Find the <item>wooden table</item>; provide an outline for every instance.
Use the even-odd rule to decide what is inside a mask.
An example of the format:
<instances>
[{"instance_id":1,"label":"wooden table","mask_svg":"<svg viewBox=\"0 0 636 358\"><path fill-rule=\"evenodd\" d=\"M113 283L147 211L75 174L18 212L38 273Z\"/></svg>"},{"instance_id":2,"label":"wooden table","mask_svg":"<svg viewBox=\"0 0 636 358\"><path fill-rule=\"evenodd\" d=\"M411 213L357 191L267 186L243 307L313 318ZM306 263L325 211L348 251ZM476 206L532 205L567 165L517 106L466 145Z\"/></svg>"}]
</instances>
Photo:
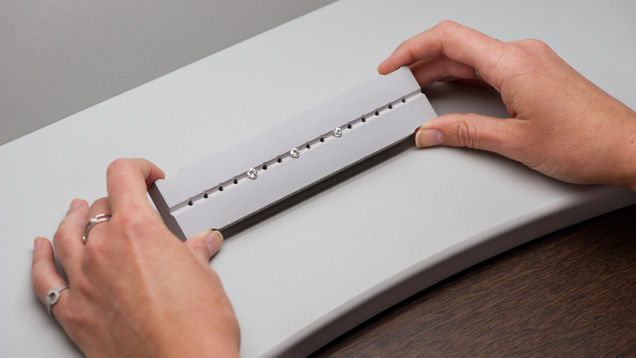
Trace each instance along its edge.
<instances>
[{"instance_id":1,"label":"wooden table","mask_svg":"<svg viewBox=\"0 0 636 358\"><path fill-rule=\"evenodd\" d=\"M417 356L438 357L517 357L522 356L601 357L636 356L636 204L553 233L504 253L453 276L397 305L350 331L312 355L312 357L413 357Z\"/></svg>"}]
</instances>

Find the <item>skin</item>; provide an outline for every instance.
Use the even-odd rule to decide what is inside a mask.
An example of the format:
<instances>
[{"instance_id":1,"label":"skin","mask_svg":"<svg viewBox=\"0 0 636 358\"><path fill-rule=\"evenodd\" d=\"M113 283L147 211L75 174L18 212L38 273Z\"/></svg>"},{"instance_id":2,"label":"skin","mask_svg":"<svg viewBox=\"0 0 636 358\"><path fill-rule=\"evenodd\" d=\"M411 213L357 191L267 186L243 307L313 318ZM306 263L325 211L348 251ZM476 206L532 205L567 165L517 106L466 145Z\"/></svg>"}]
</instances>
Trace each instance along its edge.
<instances>
[{"instance_id":1,"label":"skin","mask_svg":"<svg viewBox=\"0 0 636 358\"><path fill-rule=\"evenodd\" d=\"M636 191L636 113L583 77L558 56L545 44L537 40L527 40L505 43L453 22L446 21L402 43L378 68L379 74L387 74L407 64L421 85L425 86L437 81L455 80L477 82L491 86L500 93L510 118L496 118L474 114L449 114L429 121L416 131L416 146L423 147L441 145L473 148L494 152L520 162L544 174L566 182L582 184L608 184L627 187Z\"/></svg>"},{"instance_id":2,"label":"skin","mask_svg":"<svg viewBox=\"0 0 636 358\"><path fill-rule=\"evenodd\" d=\"M239 327L230 303L215 272L209 268L209 259L221 248L222 236L217 232L209 231L196 235L182 244L165 226L146 198L147 185L164 176L161 170L144 159L118 159L109 166L107 174L108 197L95 201L92 206L79 198L73 201L53 240L59 260L68 276L68 283L56 271L52 244L45 238L35 238L32 277L34 289L44 303L47 290L69 284L51 310L73 342L89 357L158 357L239 356ZM416 144L420 147L439 145L466 147L492 151L518 161L544 174L572 183L621 185L636 190L636 113L594 85L569 66L541 41L533 40L504 43L453 22L446 21L402 43L378 68L379 73L386 74L408 64L422 87L437 81L457 80L491 86L501 94L511 118L495 118L473 114L449 114L430 121L416 131ZM85 246L81 239L85 225L89 218L102 213L112 213L112 220L93 226Z\"/></svg>"},{"instance_id":3,"label":"skin","mask_svg":"<svg viewBox=\"0 0 636 358\"><path fill-rule=\"evenodd\" d=\"M220 248L223 239L219 232L209 231L196 235L183 243L168 230L146 198L147 185L164 176L161 170L146 160L138 159L118 159L110 165L107 172L108 197L95 201L91 207L83 200L75 199L71 204L67 215L60 224L53 241L60 262L68 277L68 284L56 271L51 243L45 238L35 238L32 277L34 289L44 303L47 291L65 284L69 285L69 289L61 291L60 299L52 308L52 312L69 336L87 357L161 357L238 356L239 342L239 328L231 305L216 274L209 266L209 260ZM100 213L112 213L112 220L93 226L84 245L81 239L87 220Z\"/></svg>"}]
</instances>

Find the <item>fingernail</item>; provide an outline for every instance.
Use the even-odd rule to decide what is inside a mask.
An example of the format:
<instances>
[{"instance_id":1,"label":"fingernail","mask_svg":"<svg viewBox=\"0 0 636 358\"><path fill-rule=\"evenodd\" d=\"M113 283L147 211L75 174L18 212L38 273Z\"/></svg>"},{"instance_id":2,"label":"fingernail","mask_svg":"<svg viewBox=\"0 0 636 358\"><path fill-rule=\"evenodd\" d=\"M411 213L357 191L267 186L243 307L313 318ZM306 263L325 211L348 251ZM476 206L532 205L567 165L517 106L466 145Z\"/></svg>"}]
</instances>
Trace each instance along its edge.
<instances>
[{"instance_id":1,"label":"fingernail","mask_svg":"<svg viewBox=\"0 0 636 358\"><path fill-rule=\"evenodd\" d=\"M444 136L442 132L438 130L434 129L423 129L416 132L415 138L416 146L419 148L423 148L433 146L440 145L444 143Z\"/></svg>"},{"instance_id":2,"label":"fingernail","mask_svg":"<svg viewBox=\"0 0 636 358\"><path fill-rule=\"evenodd\" d=\"M36 251L41 248L42 244L42 237L36 237L34 240L34 251Z\"/></svg>"},{"instance_id":3,"label":"fingernail","mask_svg":"<svg viewBox=\"0 0 636 358\"><path fill-rule=\"evenodd\" d=\"M84 200L82 199L76 198L71 202L70 207L70 209L77 208L75 207L81 206Z\"/></svg>"},{"instance_id":4,"label":"fingernail","mask_svg":"<svg viewBox=\"0 0 636 358\"><path fill-rule=\"evenodd\" d=\"M207 236L205 241L209 251L210 255L214 254L219 250L221 246L223 241L223 237L221 233L217 231L212 230L208 236Z\"/></svg>"}]
</instances>

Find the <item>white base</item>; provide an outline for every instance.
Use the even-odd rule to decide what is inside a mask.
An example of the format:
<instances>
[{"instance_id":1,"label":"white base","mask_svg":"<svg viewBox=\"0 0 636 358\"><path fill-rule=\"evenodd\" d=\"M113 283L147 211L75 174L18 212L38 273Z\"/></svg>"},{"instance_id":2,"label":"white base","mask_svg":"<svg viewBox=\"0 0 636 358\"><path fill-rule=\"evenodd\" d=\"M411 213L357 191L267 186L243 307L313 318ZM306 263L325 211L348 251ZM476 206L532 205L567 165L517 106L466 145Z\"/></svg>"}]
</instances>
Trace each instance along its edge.
<instances>
[{"instance_id":1,"label":"white base","mask_svg":"<svg viewBox=\"0 0 636 358\"><path fill-rule=\"evenodd\" d=\"M102 103L0 147L0 238L0 274L5 293L1 295L0 356L72 357L80 355L32 292L30 277L33 237L43 234L51 238L74 196L92 201L105 194L104 173L108 164L118 157L145 157L157 163L170 177L181 168L376 76L375 66L402 40L448 17L475 27L505 41L530 37L544 39L578 70L631 107L636 107L633 89L636 73L630 70L636 62L636 52L630 45L636 24L627 16L634 13L632 3L608 5L600 2L577 2L575 7L546 0L518 3L513 6L468 1L461 3L412 1L342 0ZM409 143L408 147L344 180L331 180L332 185L230 236L213 262L236 309L242 331L242 356L248 357L284 354L301 356L390 305L470 265L553 230L636 201L635 193L616 188L567 185L547 178L507 159L484 152L446 148L417 150ZM425 90L437 114L459 111L503 116L507 115L496 92L441 84ZM612 26L588 26L600 19L612 19ZM606 66L607 53L612 53L612 66Z\"/></svg>"}]
</instances>

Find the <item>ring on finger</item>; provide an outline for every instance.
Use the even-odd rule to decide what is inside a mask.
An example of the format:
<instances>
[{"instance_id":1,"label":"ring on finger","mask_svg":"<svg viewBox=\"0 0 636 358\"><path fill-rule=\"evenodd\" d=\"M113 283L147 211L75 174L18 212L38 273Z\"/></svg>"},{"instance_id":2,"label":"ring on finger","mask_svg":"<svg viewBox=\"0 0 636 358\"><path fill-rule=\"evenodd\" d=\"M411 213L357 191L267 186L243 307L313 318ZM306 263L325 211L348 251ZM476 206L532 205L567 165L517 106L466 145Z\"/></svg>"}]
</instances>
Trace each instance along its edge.
<instances>
[{"instance_id":1,"label":"ring on finger","mask_svg":"<svg viewBox=\"0 0 636 358\"><path fill-rule=\"evenodd\" d=\"M99 223L101 223L110 220L111 216L110 214L99 214L95 216L90 218L86 225L84 229L84 234L82 238L83 242L86 243L87 241L88 234L92 227Z\"/></svg>"},{"instance_id":2,"label":"ring on finger","mask_svg":"<svg viewBox=\"0 0 636 358\"><path fill-rule=\"evenodd\" d=\"M64 285L59 287L58 288L49 290L46 295L47 311L49 315L53 316L51 309L53 305L57 303L60 297L60 292L65 289L68 289L69 287L68 285Z\"/></svg>"}]
</instances>

